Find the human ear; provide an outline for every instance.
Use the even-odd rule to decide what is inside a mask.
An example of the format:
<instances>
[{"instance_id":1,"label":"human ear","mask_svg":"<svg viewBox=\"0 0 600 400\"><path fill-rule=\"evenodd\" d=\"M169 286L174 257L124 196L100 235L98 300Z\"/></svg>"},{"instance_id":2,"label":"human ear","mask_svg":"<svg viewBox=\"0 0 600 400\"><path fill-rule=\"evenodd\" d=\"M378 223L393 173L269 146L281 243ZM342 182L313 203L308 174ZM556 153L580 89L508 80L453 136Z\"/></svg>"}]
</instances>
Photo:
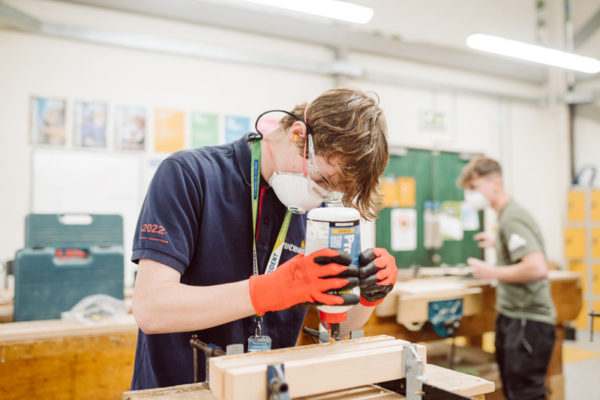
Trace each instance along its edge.
<instances>
[{"instance_id":1,"label":"human ear","mask_svg":"<svg viewBox=\"0 0 600 400\"><path fill-rule=\"evenodd\" d=\"M294 137L298 137L298 135L300 139L304 139L306 136L306 127L304 123L300 121L295 121L291 126L289 130L288 131L288 136L289 134L291 140L296 141L298 140L297 138L294 140Z\"/></svg>"}]
</instances>

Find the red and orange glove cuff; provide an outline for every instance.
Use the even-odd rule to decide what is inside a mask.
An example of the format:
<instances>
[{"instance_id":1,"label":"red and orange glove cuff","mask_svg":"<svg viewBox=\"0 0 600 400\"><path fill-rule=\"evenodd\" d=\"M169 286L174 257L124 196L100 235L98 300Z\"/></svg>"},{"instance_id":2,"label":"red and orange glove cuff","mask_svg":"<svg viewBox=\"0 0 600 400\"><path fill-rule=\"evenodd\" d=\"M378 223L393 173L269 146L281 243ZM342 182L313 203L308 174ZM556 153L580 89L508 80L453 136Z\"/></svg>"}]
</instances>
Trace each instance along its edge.
<instances>
[{"instance_id":1,"label":"red and orange glove cuff","mask_svg":"<svg viewBox=\"0 0 600 400\"><path fill-rule=\"evenodd\" d=\"M371 302L365 299L361 296L360 299L360 304L364 305L362 306L372 307L376 306L383 302L384 298Z\"/></svg>"}]
</instances>

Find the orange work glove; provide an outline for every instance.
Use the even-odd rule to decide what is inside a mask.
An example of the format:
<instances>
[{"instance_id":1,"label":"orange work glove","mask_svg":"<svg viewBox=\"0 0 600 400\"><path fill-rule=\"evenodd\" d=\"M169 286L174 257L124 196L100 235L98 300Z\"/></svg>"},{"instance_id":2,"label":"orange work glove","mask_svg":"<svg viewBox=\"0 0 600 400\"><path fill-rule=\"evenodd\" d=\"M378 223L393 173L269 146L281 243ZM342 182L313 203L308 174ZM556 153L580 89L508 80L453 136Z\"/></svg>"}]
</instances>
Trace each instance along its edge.
<instances>
[{"instance_id":1,"label":"orange work glove","mask_svg":"<svg viewBox=\"0 0 600 400\"><path fill-rule=\"evenodd\" d=\"M250 277L249 281L250 295L253 307L258 315L263 315L265 312L283 310L302 303L317 303L329 305L358 304L359 296L352 294L340 294L336 290L347 290L358 286L358 268L351 264L351 257L346 253L330 249L323 249L314 252L307 256L301 254L280 265L276 270L271 273Z\"/></svg>"},{"instance_id":2,"label":"orange work glove","mask_svg":"<svg viewBox=\"0 0 600 400\"><path fill-rule=\"evenodd\" d=\"M396 281L398 270L396 266L395 258L385 249L381 248L372 248L362 252L359 257L359 283L361 295L360 303L366 306L374 306L381 303L383 299L392 289Z\"/></svg>"}]
</instances>

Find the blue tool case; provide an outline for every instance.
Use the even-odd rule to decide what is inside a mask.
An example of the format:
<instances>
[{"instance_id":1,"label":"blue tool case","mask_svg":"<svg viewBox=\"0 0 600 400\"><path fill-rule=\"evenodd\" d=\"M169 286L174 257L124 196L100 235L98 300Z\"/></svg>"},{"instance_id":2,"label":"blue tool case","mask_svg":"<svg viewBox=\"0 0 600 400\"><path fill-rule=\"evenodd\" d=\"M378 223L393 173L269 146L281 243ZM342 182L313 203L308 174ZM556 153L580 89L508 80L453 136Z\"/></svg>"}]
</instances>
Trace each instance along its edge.
<instances>
[{"instance_id":1,"label":"blue tool case","mask_svg":"<svg viewBox=\"0 0 600 400\"><path fill-rule=\"evenodd\" d=\"M61 312L69 310L84 297L96 294L105 294L120 299L124 298L123 223L121 215L105 215L31 214L26 217L25 236L25 248L17 251L14 262L15 289L14 308L14 321L22 321L60 318Z\"/></svg>"}]
</instances>

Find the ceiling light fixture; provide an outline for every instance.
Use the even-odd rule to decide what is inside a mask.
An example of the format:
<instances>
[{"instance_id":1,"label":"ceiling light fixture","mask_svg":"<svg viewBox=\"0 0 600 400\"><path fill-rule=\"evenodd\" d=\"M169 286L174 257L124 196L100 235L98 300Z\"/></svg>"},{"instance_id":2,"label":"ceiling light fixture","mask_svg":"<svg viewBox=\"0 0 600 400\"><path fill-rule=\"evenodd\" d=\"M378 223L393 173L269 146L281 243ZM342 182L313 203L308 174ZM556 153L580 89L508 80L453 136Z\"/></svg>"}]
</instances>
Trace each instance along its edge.
<instances>
[{"instance_id":1,"label":"ceiling light fixture","mask_svg":"<svg viewBox=\"0 0 600 400\"><path fill-rule=\"evenodd\" d=\"M581 56L575 54L541 46L503 38L491 35L476 33L468 36L466 40L467 45L471 48L483 51L506 56L543 64L576 71L588 73L596 73L600 72L600 60L594 58Z\"/></svg>"},{"instance_id":2,"label":"ceiling light fixture","mask_svg":"<svg viewBox=\"0 0 600 400\"><path fill-rule=\"evenodd\" d=\"M335 0L245 0L252 3L304 13L355 23L364 24L370 21L373 16L373 9L371 8L345 1Z\"/></svg>"}]
</instances>

